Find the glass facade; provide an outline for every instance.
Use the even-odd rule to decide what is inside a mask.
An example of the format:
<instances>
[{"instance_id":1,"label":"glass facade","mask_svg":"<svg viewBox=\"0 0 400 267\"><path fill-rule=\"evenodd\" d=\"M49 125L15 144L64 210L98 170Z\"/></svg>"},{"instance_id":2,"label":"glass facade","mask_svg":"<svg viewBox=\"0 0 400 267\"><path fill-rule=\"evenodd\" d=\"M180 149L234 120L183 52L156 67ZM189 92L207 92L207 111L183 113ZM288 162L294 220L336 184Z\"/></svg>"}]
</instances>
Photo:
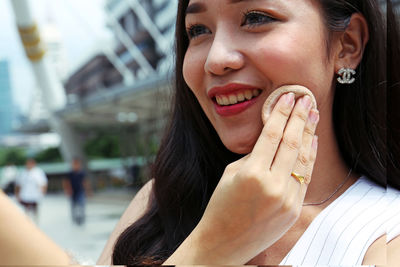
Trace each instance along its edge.
<instances>
[{"instance_id":1,"label":"glass facade","mask_svg":"<svg viewBox=\"0 0 400 267\"><path fill-rule=\"evenodd\" d=\"M4 135L10 133L12 129L13 114L14 106L12 97L11 80L8 61L4 60L0 60L0 135Z\"/></svg>"}]
</instances>

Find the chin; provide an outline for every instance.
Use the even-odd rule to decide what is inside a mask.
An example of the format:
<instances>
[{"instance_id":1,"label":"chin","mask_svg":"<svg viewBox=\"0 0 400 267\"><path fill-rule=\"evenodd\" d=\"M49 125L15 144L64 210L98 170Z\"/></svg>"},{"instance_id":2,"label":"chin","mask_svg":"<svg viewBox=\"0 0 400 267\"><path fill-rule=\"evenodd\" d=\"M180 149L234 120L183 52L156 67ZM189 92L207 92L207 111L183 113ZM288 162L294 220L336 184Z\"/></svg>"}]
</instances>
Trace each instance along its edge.
<instances>
[{"instance_id":1,"label":"chin","mask_svg":"<svg viewBox=\"0 0 400 267\"><path fill-rule=\"evenodd\" d=\"M241 139L238 137L236 138L231 138L228 140L223 141L224 144L227 149L234 153L239 154L245 155L250 153L252 151L255 144L257 140L257 138L253 138L249 140L244 140L241 142L239 142L237 141Z\"/></svg>"}]
</instances>

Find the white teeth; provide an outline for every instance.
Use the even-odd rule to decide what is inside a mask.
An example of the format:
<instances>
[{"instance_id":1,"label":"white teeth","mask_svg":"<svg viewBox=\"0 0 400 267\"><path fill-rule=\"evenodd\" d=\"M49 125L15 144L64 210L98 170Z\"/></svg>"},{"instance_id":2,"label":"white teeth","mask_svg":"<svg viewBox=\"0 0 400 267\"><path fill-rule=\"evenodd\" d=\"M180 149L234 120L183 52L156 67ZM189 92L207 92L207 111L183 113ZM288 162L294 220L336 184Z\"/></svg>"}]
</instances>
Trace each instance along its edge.
<instances>
[{"instance_id":1,"label":"white teeth","mask_svg":"<svg viewBox=\"0 0 400 267\"><path fill-rule=\"evenodd\" d=\"M223 102L220 96L216 96L216 100L219 105L222 105L223 103Z\"/></svg>"},{"instance_id":2,"label":"white teeth","mask_svg":"<svg viewBox=\"0 0 400 267\"><path fill-rule=\"evenodd\" d=\"M236 96L234 95L229 95L229 102L232 106L232 104L236 104L238 101Z\"/></svg>"},{"instance_id":3,"label":"white teeth","mask_svg":"<svg viewBox=\"0 0 400 267\"><path fill-rule=\"evenodd\" d=\"M222 96L222 101L223 105L229 105L229 101L228 97L224 96Z\"/></svg>"},{"instance_id":4,"label":"white teeth","mask_svg":"<svg viewBox=\"0 0 400 267\"><path fill-rule=\"evenodd\" d=\"M239 93L237 96L237 100L240 102L244 101L245 99L245 97L243 93Z\"/></svg>"},{"instance_id":5,"label":"white teeth","mask_svg":"<svg viewBox=\"0 0 400 267\"><path fill-rule=\"evenodd\" d=\"M260 90L256 89L252 90L247 90L243 92L241 92L236 95L228 95L230 96L222 95L216 96L215 98L218 105L224 106L237 104L238 102L242 102L246 100L250 100L255 97L259 96L261 94Z\"/></svg>"},{"instance_id":6,"label":"white teeth","mask_svg":"<svg viewBox=\"0 0 400 267\"><path fill-rule=\"evenodd\" d=\"M252 99L253 95L251 91L250 90L246 90L245 92L245 96L247 100L248 100Z\"/></svg>"}]
</instances>

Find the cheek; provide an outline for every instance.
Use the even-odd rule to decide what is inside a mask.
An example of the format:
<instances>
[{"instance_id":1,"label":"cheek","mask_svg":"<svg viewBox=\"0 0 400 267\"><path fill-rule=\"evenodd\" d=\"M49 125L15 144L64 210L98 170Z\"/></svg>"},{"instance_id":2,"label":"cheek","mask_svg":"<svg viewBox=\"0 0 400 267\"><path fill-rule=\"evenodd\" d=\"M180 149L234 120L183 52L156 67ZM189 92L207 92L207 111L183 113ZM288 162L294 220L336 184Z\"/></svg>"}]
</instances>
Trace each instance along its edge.
<instances>
[{"instance_id":1,"label":"cheek","mask_svg":"<svg viewBox=\"0 0 400 267\"><path fill-rule=\"evenodd\" d=\"M333 72L332 64L327 64L327 58L325 46L320 36L312 39L322 41L318 42L298 36L286 37L291 35L287 34L284 38L277 38L272 41L264 42L258 45L253 56L258 63L258 68L262 71L265 76L270 78L274 89L283 85L290 84L299 84L305 86L315 93L317 98L321 91L331 87Z\"/></svg>"},{"instance_id":2,"label":"cheek","mask_svg":"<svg viewBox=\"0 0 400 267\"><path fill-rule=\"evenodd\" d=\"M192 52L190 49L186 52L183 64L183 76L185 81L191 90L196 94L196 92L200 87L201 89L201 84L203 80L203 67L204 63L201 55L198 53Z\"/></svg>"},{"instance_id":3,"label":"cheek","mask_svg":"<svg viewBox=\"0 0 400 267\"><path fill-rule=\"evenodd\" d=\"M191 76L189 75L191 72L191 64L189 64L190 60L190 54L188 58L188 54L186 52L185 57L183 63L182 71L183 75L183 77L186 83L190 86L191 81L190 80Z\"/></svg>"},{"instance_id":4,"label":"cheek","mask_svg":"<svg viewBox=\"0 0 400 267\"><path fill-rule=\"evenodd\" d=\"M189 88L192 92L196 98L206 115L210 118L209 104L207 100L207 96L204 84L204 59L202 58L202 54L194 52L188 50L185 56L182 68L183 76L184 79Z\"/></svg>"},{"instance_id":5,"label":"cheek","mask_svg":"<svg viewBox=\"0 0 400 267\"><path fill-rule=\"evenodd\" d=\"M288 77L286 78L296 80L307 77L310 73L319 70L322 62L322 56L319 52L318 49L306 48L296 44L295 41L289 40L281 40L281 42L273 42L272 44L266 45L260 48L257 54L263 56L263 63L264 69L270 69L273 73L273 77Z\"/></svg>"}]
</instances>

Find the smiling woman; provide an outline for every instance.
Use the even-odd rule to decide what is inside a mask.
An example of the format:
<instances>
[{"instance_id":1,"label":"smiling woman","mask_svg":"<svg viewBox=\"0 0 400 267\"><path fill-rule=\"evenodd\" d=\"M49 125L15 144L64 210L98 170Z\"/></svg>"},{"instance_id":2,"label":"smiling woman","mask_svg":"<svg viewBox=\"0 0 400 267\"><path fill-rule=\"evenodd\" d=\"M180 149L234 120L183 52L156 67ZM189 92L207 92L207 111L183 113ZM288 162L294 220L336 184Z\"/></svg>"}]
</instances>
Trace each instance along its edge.
<instances>
[{"instance_id":1,"label":"smiling woman","mask_svg":"<svg viewBox=\"0 0 400 267\"><path fill-rule=\"evenodd\" d=\"M385 25L376 0L302 0L293 1L274 0L179 0L176 34L176 85L171 119L155 162L151 181L136 195L111 236L98 263L120 265L186 264L239 265L245 264L338 265L387 264L400 261L397 252L400 248L400 177L386 175L386 160L390 157L385 142L386 131L385 78ZM388 42L387 47L395 47L395 43Z\"/></svg>"},{"instance_id":2,"label":"smiling woman","mask_svg":"<svg viewBox=\"0 0 400 267\"><path fill-rule=\"evenodd\" d=\"M132 263L138 264L160 262L168 258L166 264L303 264L338 264L385 263L385 223L396 214L399 201L398 191L385 195L386 184L400 188L399 178L386 177L385 114L385 25L376 0L316 1L220 1L194 0L180 2L177 21L176 92L172 120L159 153L153 173L154 183L148 185L150 203L144 215L122 233L115 244L113 255L113 264ZM283 95L263 126L261 111L268 96L289 85L308 88L316 98L319 110L311 109L309 98L301 98L295 102L292 94ZM112 238L99 263L106 263L114 242ZM295 179L299 175L312 180L309 185L299 185ZM399 234L397 226L388 234L391 239ZM138 212L127 210L126 219ZM117 235L126 228L126 224L116 229ZM315 150L319 142L318 155L315 162ZM374 220L374 226L364 224ZM348 77L354 69L357 74ZM338 74L347 69L343 77ZM389 245L396 246L393 240Z\"/></svg>"},{"instance_id":3,"label":"smiling woman","mask_svg":"<svg viewBox=\"0 0 400 267\"><path fill-rule=\"evenodd\" d=\"M308 1L303 1L294 5L284 1L228 1L228 4L222 2L218 5L210 5L203 2L198 2L204 12L194 13L187 13L185 22L190 42L184 59L183 74L186 82L195 95L207 116L226 147L231 151L242 154L249 153L257 140L262 128L260 117L260 111L264 102L270 93L280 86L290 84L300 84L310 89L316 96L318 102L323 104L320 108L327 109L332 101L331 88L332 75L335 67L333 62L326 54L324 33L322 25L322 17L316 4L312 4ZM246 101L242 104L226 106L216 105L216 109L212 108L213 103L209 100L211 95L216 95L224 99L234 99L236 95L246 92L246 88L254 91L256 98ZM229 116L232 112L224 112L227 116L221 116L221 111L237 111L241 113L236 116ZM236 75L228 74L233 71L238 71ZM237 140L244 140L240 144ZM240 109L244 106L245 110Z\"/></svg>"}]
</instances>

